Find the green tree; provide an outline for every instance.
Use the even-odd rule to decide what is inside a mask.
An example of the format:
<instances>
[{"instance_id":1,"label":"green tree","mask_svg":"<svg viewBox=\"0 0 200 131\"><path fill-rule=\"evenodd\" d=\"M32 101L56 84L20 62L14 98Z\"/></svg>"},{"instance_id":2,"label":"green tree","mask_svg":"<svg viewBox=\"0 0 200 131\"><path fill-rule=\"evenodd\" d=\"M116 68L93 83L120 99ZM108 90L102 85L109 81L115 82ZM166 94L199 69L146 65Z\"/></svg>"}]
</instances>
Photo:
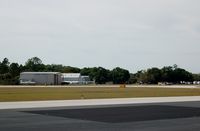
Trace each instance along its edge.
<instances>
[{"instance_id":1,"label":"green tree","mask_svg":"<svg viewBox=\"0 0 200 131\"><path fill-rule=\"evenodd\" d=\"M112 70L112 79L114 84L124 84L124 83L128 82L129 78L130 78L130 74L128 70L123 69L119 67L118 67Z\"/></svg>"},{"instance_id":2,"label":"green tree","mask_svg":"<svg viewBox=\"0 0 200 131\"><path fill-rule=\"evenodd\" d=\"M89 76L91 80L95 81L96 73L98 69L96 68L98 67L95 67L91 68L85 68L81 69L81 73L80 71L81 75L88 75Z\"/></svg>"},{"instance_id":3,"label":"green tree","mask_svg":"<svg viewBox=\"0 0 200 131\"><path fill-rule=\"evenodd\" d=\"M148 83L148 78L147 71L145 70L140 70L142 71L138 71L136 75L137 77L137 83L144 84L144 83Z\"/></svg>"},{"instance_id":4,"label":"green tree","mask_svg":"<svg viewBox=\"0 0 200 131\"><path fill-rule=\"evenodd\" d=\"M85 68L81 69L81 75L88 75L92 81L93 80L94 80L96 84L104 84L109 81L111 80L111 78L110 71L102 67L98 67L98 68L96 67L92 67L94 68Z\"/></svg>"},{"instance_id":5,"label":"green tree","mask_svg":"<svg viewBox=\"0 0 200 131\"><path fill-rule=\"evenodd\" d=\"M180 83L180 81L193 81L193 77L192 73L189 72L184 69L179 68L175 68L177 69L174 69L172 77L173 81L172 82L176 83Z\"/></svg>"},{"instance_id":6,"label":"green tree","mask_svg":"<svg viewBox=\"0 0 200 131\"><path fill-rule=\"evenodd\" d=\"M63 72L63 65L59 64L52 64L50 65L46 65L44 71L49 72Z\"/></svg>"},{"instance_id":7,"label":"green tree","mask_svg":"<svg viewBox=\"0 0 200 131\"><path fill-rule=\"evenodd\" d=\"M165 82L180 83L180 81L193 81L193 77L191 73L183 69L177 67L179 66L175 65L173 66L166 66L161 69L155 68L151 68L146 70L138 71L135 75L134 73L135 81L136 79L138 83L156 84L159 82Z\"/></svg>"},{"instance_id":8,"label":"green tree","mask_svg":"<svg viewBox=\"0 0 200 131\"><path fill-rule=\"evenodd\" d=\"M196 81L200 81L200 74L192 74L193 76L193 80Z\"/></svg>"},{"instance_id":9,"label":"green tree","mask_svg":"<svg viewBox=\"0 0 200 131\"><path fill-rule=\"evenodd\" d=\"M43 64L41 59L37 57L32 57L34 58L28 59L29 60L25 63L25 67L27 71L37 71L35 72L40 71L44 71L45 67L45 65Z\"/></svg>"},{"instance_id":10,"label":"green tree","mask_svg":"<svg viewBox=\"0 0 200 131\"><path fill-rule=\"evenodd\" d=\"M0 61L0 74L4 74L9 72L9 64L10 64L8 59L6 58L5 57L1 63Z\"/></svg>"},{"instance_id":11,"label":"green tree","mask_svg":"<svg viewBox=\"0 0 200 131\"><path fill-rule=\"evenodd\" d=\"M134 74L130 73L130 77L128 81L129 84L133 84L137 83L137 82L138 78L137 80L138 76L137 78L137 73Z\"/></svg>"},{"instance_id":12,"label":"green tree","mask_svg":"<svg viewBox=\"0 0 200 131\"><path fill-rule=\"evenodd\" d=\"M160 69L156 68L150 68L152 69L148 69L147 72L147 83L152 84L157 84L161 79L161 73Z\"/></svg>"},{"instance_id":13,"label":"green tree","mask_svg":"<svg viewBox=\"0 0 200 131\"><path fill-rule=\"evenodd\" d=\"M110 77L110 71L102 67L98 67L96 71L95 73L94 71L95 77L94 76L95 80L95 83L98 84L104 84L110 80L109 75Z\"/></svg>"},{"instance_id":14,"label":"green tree","mask_svg":"<svg viewBox=\"0 0 200 131\"><path fill-rule=\"evenodd\" d=\"M66 73L80 73L80 69L75 67L68 66L64 66L63 69L63 71L61 72Z\"/></svg>"},{"instance_id":15,"label":"green tree","mask_svg":"<svg viewBox=\"0 0 200 131\"><path fill-rule=\"evenodd\" d=\"M161 71L161 77L162 75L161 80L163 82L172 82L173 81L172 76L173 78L173 67L169 66L166 66L162 68Z\"/></svg>"},{"instance_id":16,"label":"green tree","mask_svg":"<svg viewBox=\"0 0 200 131\"><path fill-rule=\"evenodd\" d=\"M9 71L13 78L14 77L19 76L20 72L20 67L18 63L14 63L10 64L10 66Z\"/></svg>"}]
</instances>

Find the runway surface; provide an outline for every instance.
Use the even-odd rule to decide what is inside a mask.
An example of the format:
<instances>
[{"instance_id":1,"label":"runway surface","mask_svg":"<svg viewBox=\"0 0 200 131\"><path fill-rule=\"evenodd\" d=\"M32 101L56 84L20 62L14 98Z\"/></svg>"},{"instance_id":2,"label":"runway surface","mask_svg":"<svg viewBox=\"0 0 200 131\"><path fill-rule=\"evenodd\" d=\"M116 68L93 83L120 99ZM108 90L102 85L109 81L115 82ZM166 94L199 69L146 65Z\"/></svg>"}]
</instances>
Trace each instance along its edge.
<instances>
[{"instance_id":1,"label":"runway surface","mask_svg":"<svg viewBox=\"0 0 200 131\"><path fill-rule=\"evenodd\" d=\"M176 102L183 102L196 101L200 101L200 96L180 96L178 97L154 97L136 98L122 98L104 99L90 99L72 100L58 100L40 101L35 101L17 102L0 102L0 110L3 109L14 109L31 108L38 108L57 107L64 107L83 106L89 106L108 105L117 105L134 104L138 104L157 103Z\"/></svg>"},{"instance_id":2,"label":"runway surface","mask_svg":"<svg viewBox=\"0 0 200 131\"><path fill-rule=\"evenodd\" d=\"M42 108L16 109L12 109L0 110L0 131L196 131L200 130L200 101L190 101L186 102L180 102L148 103L144 103L110 105L99 105L81 106L77 106Z\"/></svg>"}]
</instances>

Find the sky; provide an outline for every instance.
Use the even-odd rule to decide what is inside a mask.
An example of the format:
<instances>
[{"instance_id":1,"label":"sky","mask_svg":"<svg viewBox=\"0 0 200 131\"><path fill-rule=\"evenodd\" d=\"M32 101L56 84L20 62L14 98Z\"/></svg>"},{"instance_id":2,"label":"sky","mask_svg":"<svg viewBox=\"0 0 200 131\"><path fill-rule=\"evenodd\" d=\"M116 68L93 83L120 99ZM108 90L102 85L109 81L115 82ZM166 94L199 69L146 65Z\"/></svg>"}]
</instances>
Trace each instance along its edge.
<instances>
[{"instance_id":1,"label":"sky","mask_svg":"<svg viewBox=\"0 0 200 131\"><path fill-rule=\"evenodd\" d=\"M23 64L30 58L36 56L43 60L43 64L60 64L82 68L85 67L96 67L101 66L105 68L112 69L116 67L121 67L127 69L133 73L139 70L155 67L171 66L175 64L182 68L194 73L200 73L200 62L199 58L200 54L200 0L0 0L0 60L6 57L12 62L17 62Z\"/></svg>"}]
</instances>

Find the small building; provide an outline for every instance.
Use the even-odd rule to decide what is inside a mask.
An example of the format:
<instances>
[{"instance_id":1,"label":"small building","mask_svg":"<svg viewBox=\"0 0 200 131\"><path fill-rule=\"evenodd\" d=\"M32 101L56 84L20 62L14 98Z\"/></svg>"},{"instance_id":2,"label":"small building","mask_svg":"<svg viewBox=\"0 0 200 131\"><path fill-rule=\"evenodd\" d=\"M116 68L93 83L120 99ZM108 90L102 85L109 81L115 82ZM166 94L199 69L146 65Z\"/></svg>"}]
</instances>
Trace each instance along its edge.
<instances>
[{"instance_id":1,"label":"small building","mask_svg":"<svg viewBox=\"0 0 200 131\"><path fill-rule=\"evenodd\" d=\"M200 81L193 81L193 84L196 85L200 85Z\"/></svg>"},{"instance_id":2,"label":"small building","mask_svg":"<svg viewBox=\"0 0 200 131\"><path fill-rule=\"evenodd\" d=\"M91 81L90 80L89 76L83 76L79 73L62 73L62 84L89 84L93 82Z\"/></svg>"},{"instance_id":3,"label":"small building","mask_svg":"<svg viewBox=\"0 0 200 131\"><path fill-rule=\"evenodd\" d=\"M41 85L60 85L61 83L61 73L57 72L23 72L21 73L20 74L20 84L31 84L36 85L34 84Z\"/></svg>"}]
</instances>

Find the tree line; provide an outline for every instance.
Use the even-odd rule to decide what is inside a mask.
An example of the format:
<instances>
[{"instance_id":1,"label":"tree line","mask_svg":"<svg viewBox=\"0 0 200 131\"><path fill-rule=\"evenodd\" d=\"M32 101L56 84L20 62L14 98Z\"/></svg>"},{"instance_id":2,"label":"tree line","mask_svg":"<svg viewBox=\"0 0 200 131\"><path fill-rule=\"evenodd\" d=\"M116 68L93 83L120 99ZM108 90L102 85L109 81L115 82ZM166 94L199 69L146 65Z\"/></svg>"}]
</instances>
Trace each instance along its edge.
<instances>
[{"instance_id":1,"label":"tree line","mask_svg":"<svg viewBox=\"0 0 200 131\"><path fill-rule=\"evenodd\" d=\"M4 58L0 63L0 84L8 84L10 85L19 84L19 76L21 72L51 72L72 73L81 73L81 75L85 75L89 76L92 81L95 81L96 84L107 84L105 83L122 84L126 83L131 84L139 83L142 84L156 84L159 82L168 82L176 84L178 84L182 81L192 82L193 81L200 81L200 74L193 74L189 72L184 69L180 68L176 65L170 66L166 66L160 69L158 68L150 68L146 70L142 70L137 72L138 73L131 73L127 70L119 67L117 67L112 70L106 69L102 67L91 67L83 68L81 69L76 67L66 66L59 64L49 64L45 65L40 58L36 57L35 57L28 59L24 65L16 63L10 63L8 59Z\"/></svg>"},{"instance_id":2,"label":"tree line","mask_svg":"<svg viewBox=\"0 0 200 131\"><path fill-rule=\"evenodd\" d=\"M138 71L137 73L133 74L131 74L130 83L139 83L154 84L158 84L158 82L166 83L164 82L166 82L174 84L181 84L181 82L188 82L199 81L200 79L200 74L193 74L189 72L184 69L180 68L176 65L172 65L174 66L166 66L160 69L158 68L152 68L145 70Z\"/></svg>"},{"instance_id":3,"label":"tree line","mask_svg":"<svg viewBox=\"0 0 200 131\"><path fill-rule=\"evenodd\" d=\"M1 63L0 61L0 84L6 85L10 84L9 85L19 84L19 77L21 72L52 72L71 73L81 73L81 75L86 75L90 77L91 81L95 81L96 84L106 84L107 82L111 82L115 84L121 84L125 83L129 80L130 76L130 74L128 70L118 67L114 68L113 70L109 70L102 67L98 67L86 68L81 69L76 67L66 66L59 64L46 64L48 65L43 64L41 59L37 57L33 57L33 58L28 59L24 65L16 63L10 63L8 59L6 58L3 59Z\"/></svg>"}]
</instances>

